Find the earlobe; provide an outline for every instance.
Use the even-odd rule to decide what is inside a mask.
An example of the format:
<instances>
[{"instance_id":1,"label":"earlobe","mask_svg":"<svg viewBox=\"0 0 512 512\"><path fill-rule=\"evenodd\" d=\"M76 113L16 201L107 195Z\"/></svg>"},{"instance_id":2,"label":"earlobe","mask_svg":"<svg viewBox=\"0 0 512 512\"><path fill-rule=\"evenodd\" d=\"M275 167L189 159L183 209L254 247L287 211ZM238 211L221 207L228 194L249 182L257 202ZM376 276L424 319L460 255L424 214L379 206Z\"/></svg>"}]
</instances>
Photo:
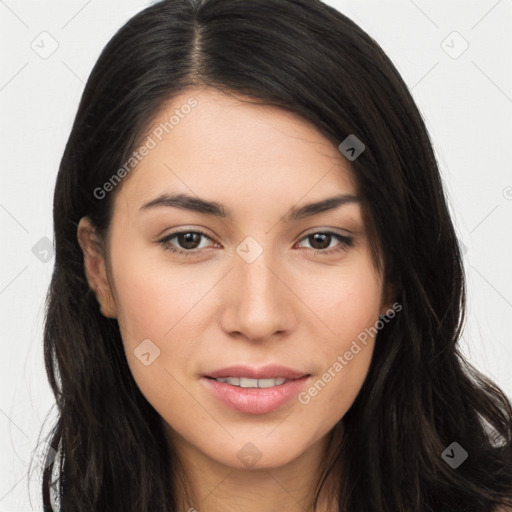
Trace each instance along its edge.
<instances>
[{"instance_id":1,"label":"earlobe","mask_svg":"<svg viewBox=\"0 0 512 512\"><path fill-rule=\"evenodd\" d=\"M395 310L393 306L395 302L397 295L397 289L396 284L388 283L385 289L385 293L383 294L383 298L382 307L380 313L380 315L386 316L391 310Z\"/></svg>"},{"instance_id":2,"label":"earlobe","mask_svg":"<svg viewBox=\"0 0 512 512\"><path fill-rule=\"evenodd\" d=\"M380 317L384 317L387 316L392 308L392 304L389 302L388 302L382 306L380 313Z\"/></svg>"},{"instance_id":3,"label":"earlobe","mask_svg":"<svg viewBox=\"0 0 512 512\"><path fill-rule=\"evenodd\" d=\"M116 318L116 309L107 275L104 253L101 242L97 236L90 220L88 217L83 217L78 224L77 233L78 241L83 253L84 259L84 269L89 286L94 293L99 304L102 315L109 318Z\"/></svg>"}]
</instances>

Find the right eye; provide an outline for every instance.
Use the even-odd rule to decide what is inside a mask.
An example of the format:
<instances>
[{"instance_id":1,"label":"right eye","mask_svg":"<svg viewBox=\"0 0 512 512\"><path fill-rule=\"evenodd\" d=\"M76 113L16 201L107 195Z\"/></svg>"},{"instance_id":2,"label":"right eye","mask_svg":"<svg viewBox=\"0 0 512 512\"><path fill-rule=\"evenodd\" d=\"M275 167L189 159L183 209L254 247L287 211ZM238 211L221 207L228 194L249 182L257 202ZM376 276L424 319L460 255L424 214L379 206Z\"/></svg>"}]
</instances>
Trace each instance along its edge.
<instances>
[{"instance_id":1,"label":"right eye","mask_svg":"<svg viewBox=\"0 0 512 512\"><path fill-rule=\"evenodd\" d=\"M212 241L210 237L201 231L183 230L167 235L162 239L157 242L166 250L183 255L195 254L200 249L205 247L197 247L198 243L200 246L201 238L205 238ZM170 242L175 239L180 246L181 248Z\"/></svg>"}]
</instances>

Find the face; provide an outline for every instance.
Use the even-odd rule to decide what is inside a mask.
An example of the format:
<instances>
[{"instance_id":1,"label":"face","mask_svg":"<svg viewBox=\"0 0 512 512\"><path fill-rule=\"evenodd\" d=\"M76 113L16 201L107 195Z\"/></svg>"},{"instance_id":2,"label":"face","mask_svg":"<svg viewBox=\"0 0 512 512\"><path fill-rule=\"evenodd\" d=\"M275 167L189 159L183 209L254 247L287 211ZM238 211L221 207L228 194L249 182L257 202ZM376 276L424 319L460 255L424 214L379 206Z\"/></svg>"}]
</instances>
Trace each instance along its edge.
<instances>
[{"instance_id":1,"label":"face","mask_svg":"<svg viewBox=\"0 0 512 512\"><path fill-rule=\"evenodd\" d=\"M87 277L98 298L103 315L117 317L130 370L142 393L162 417L171 438L218 463L239 469L257 461L257 467L276 467L289 463L325 437L353 403L367 375L375 340L368 331L389 307L381 278L372 264L369 241L351 168L338 149L301 118L276 108L246 103L208 89L190 89L162 109L148 133L155 143L118 187L108 239L107 260L94 251L88 243L88 219L81 220L78 237L85 254ZM239 375L232 369L230 377L270 376L259 372L269 365L280 365L296 372L284 382L241 380L238 388L235 381L220 383L205 376L231 366L244 366ZM346 198L328 208L302 208L339 195ZM161 127L177 109L182 113L168 134ZM216 203L199 212L200 200ZM163 197L183 194L181 204ZM180 109L192 100L197 102L192 109ZM286 373L285 369L277 369L274 378Z\"/></svg>"}]
</instances>

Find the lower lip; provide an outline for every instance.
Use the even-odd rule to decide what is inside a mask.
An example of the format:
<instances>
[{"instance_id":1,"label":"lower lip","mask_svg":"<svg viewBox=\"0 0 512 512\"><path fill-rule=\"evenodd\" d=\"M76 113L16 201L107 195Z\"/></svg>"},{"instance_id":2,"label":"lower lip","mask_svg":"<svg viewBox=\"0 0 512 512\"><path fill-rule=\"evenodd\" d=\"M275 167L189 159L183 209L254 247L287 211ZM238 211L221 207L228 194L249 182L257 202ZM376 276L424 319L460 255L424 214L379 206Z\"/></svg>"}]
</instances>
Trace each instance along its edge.
<instances>
[{"instance_id":1,"label":"lower lip","mask_svg":"<svg viewBox=\"0 0 512 512\"><path fill-rule=\"evenodd\" d=\"M233 410L249 414L261 414L273 412L283 406L299 393L306 383L310 376L304 376L304 377L286 382L281 385L268 388L244 388L224 383L218 382L213 379L205 377L200 380L204 383L208 390L212 392L220 401Z\"/></svg>"}]
</instances>

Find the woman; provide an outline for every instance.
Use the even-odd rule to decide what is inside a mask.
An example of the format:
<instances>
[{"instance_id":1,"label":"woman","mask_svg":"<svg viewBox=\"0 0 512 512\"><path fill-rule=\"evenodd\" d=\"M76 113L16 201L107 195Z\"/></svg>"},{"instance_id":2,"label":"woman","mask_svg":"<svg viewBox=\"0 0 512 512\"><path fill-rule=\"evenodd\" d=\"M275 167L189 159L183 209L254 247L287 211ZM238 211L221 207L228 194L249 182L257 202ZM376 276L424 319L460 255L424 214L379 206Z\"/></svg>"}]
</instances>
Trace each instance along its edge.
<instances>
[{"instance_id":1,"label":"woman","mask_svg":"<svg viewBox=\"0 0 512 512\"><path fill-rule=\"evenodd\" d=\"M47 371L60 413L50 440L59 457L45 472L43 481L44 509L70 511L215 511L224 510L388 512L495 511L512 507L512 408L503 392L466 362L457 348L466 304L461 256L427 130L402 78L377 44L347 17L316 0L167 0L151 6L130 20L105 48L89 78L59 170L54 201L56 265L49 293L44 343Z\"/></svg>"}]
</instances>

